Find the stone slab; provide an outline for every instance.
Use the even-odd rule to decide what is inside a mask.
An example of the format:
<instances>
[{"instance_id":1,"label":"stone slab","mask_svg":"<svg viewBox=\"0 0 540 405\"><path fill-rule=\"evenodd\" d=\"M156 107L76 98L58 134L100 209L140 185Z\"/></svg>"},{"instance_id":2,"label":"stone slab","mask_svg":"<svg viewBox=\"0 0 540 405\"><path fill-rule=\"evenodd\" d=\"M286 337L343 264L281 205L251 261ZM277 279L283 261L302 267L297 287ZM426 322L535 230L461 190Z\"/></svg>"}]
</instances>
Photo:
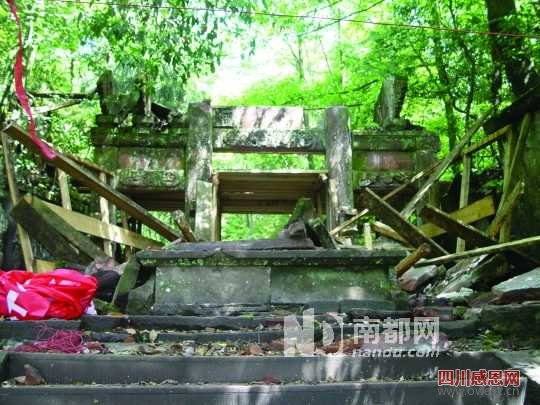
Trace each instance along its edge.
<instances>
[{"instance_id":1,"label":"stone slab","mask_svg":"<svg viewBox=\"0 0 540 405\"><path fill-rule=\"evenodd\" d=\"M220 266L203 266L199 267L175 267L157 268L156 277L155 304L167 304L171 303L186 304L268 304L270 300L270 268L266 267Z\"/></svg>"},{"instance_id":2,"label":"stone slab","mask_svg":"<svg viewBox=\"0 0 540 405\"><path fill-rule=\"evenodd\" d=\"M0 399L4 405L34 405L83 404L91 397L97 405L133 405L153 403L160 404L219 405L226 404L263 404L267 405L298 404L324 405L329 404L389 404L399 397L399 404L433 404L433 398L437 398L437 405L455 404L466 405L489 404L523 404L526 389L518 388L515 396L510 397L494 389L486 396L467 395L465 389L456 390L459 400L450 395L441 396L436 381L406 381L404 382L358 382L319 384L268 385L260 383L253 385L179 385L117 386L56 386L3 388L0 394Z\"/></svg>"},{"instance_id":3,"label":"stone slab","mask_svg":"<svg viewBox=\"0 0 540 405\"><path fill-rule=\"evenodd\" d=\"M536 268L536 269L509 279L498 284L493 287L492 291L497 297L499 302L520 302L528 300L540 300L540 268Z\"/></svg>"},{"instance_id":4,"label":"stone slab","mask_svg":"<svg viewBox=\"0 0 540 405\"><path fill-rule=\"evenodd\" d=\"M323 267L302 267L272 268L271 283L271 302L276 304L295 303L303 303L317 301L339 301L349 299L366 300L384 300L390 298L391 284L389 280L387 269L373 267L358 269L342 267L335 268Z\"/></svg>"}]
</instances>

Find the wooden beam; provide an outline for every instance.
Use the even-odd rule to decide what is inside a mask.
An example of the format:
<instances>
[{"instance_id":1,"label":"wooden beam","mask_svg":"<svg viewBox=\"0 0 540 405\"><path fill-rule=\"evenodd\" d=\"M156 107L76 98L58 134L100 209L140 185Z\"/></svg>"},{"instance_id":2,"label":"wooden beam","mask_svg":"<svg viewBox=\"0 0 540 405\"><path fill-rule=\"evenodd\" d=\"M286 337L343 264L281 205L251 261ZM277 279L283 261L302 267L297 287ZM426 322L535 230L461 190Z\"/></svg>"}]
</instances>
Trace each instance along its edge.
<instances>
[{"instance_id":1,"label":"wooden beam","mask_svg":"<svg viewBox=\"0 0 540 405\"><path fill-rule=\"evenodd\" d=\"M468 205L470 186L470 182L472 167L472 156L465 154L463 157L463 166L461 182L460 187L460 191L459 208L463 208ZM458 238L456 248L456 252L465 251L465 242L462 238Z\"/></svg>"},{"instance_id":2,"label":"wooden beam","mask_svg":"<svg viewBox=\"0 0 540 405\"><path fill-rule=\"evenodd\" d=\"M57 259L79 264L86 264L99 257L106 257L105 253L100 249L85 236L80 233L52 210L38 199L30 195L26 195L12 208L11 213L15 220L24 227L27 232L38 241Z\"/></svg>"},{"instance_id":3,"label":"wooden beam","mask_svg":"<svg viewBox=\"0 0 540 405\"><path fill-rule=\"evenodd\" d=\"M453 218L447 213L435 207L427 205L421 210L420 215L424 220L432 223L446 230L446 232L452 235L460 237L473 247L479 247L492 245L496 242L477 229L460 221Z\"/></svg>"},{"instance_id":4,"label":"wooden beam","mask_svg":"<svg viewBox=\"0 0 540 405\"><path fill-rule=\"evenodd\" d=\"M432 186L461 153L463 149L470 141L473 135L480 129L483 124L492 113L493 111L493 107L487 111L478 119L474 122L471 128L467 132L456 146L447 155L439 164L434 171L404 208L401 212L403 217L408 218L414 211L419 201L423 199L423 198Z\"/></svg>"},{"instance_id":5,"label":"wooden beam","mask_svg":"<svg viewBox=\"0 0 540 405\"><path fill-rule=\"evenodd\" d=\"M100 212L101 218L101 222L106 224L110 224L110 216L109 203L104 197L99 197ZM108 240L103 240L103 246L104 252L109 256L113 257L113 247L112 243ZM101 172L99 174L99 178L105 185L108 182L106 173Z\"/></svg>"},{"instance_id":6,"label":"wooden beam","mask_svg":"<svg viewBox=\"0 0 540 405\"><path fill-rule=\"evenodd\" d=\"M447 254L446 250L426 235L419 229L415 226L407 221L402 215L372 191L368 187L361 193L360 198L363 205L369 208L371 212L390 226L401 236L416 248L426 242L431 248L430 256L434 257L442 254L443 255Z\"/></svg>"},{"instance_id":7,"label":"wooden beam","mask_svg":"<svg viewBox=\"0 0 540 405\"><path fill-rule=\"evenodd\" d=\"M420 214L424 220L434 223L443 228L450 234L461 238L467 242L467 244L473 247L482 247L494 245L498 242L491 238L486 234L476 228L461 222L453 218L447 213L427 204L422 210ZM528 268L540 265L540 261L529 256L514 248L510 248L508 254L508 258L518 267L523 267Z\"/></svg>"},{"instance_id":8,"label":"wooden beam","mask_svg":"<svg viewBox=\"0 0 540 405\"><path fill-rule=\"evenodd\" d=\"M469 205L463 208L448 214L452 218L466 224L473 223L486 217L491 216L496 213L492 196L488 196ZM391 228L380 222L374 222L372 225L372 229L376 232L382 235L406 244L406 241L402 238ZM446 230L432 223L427 223L420 226L420 230L425 233L428 237L433 238L445 234Z\"/></svg>"},{"instance_id":9,"label":"wooden beam","mask_svg":"<svg viewBox=\"0 0 540 405\"><path fill-rule=\"evenodd\" d=\"M173 219L177 225L181 232L187 242L197 242L197 239L194 234L184 213L180 209L172 212Z\"/></svg>"},{"instance_id":10,"label":"wooden beam","mask_svg":"<svg viewBox=\"0 0 540 405\"><path fill-rule=\"evenodd\" d=\"M477 143L463 149L463 155L471 155L480 150L484 148L506 136L511 128L511 126L507 125L491 134L490 134Z\"/></svg>"},{"instance_id":11,"label":"wooden beam","mask_svg":"<svg viewBox=\"0 0 540 405\"><path fill-rule=\"evenodd\" d=\"M376 233L393 240L401 243L406 246L410 246L412 245L408 242L397 233L393 229L387 225L379 221L375 221L370 224L371 229Z\"/></svg>"},{"instance_id":12,"label":"wooden beam","mask_svg":"<svg viewBox=\"0 0 540 405\"><path fill-rule=\"evenodd\" d=\"M435 163L430 167L421 171L416 174L406 182L388 193L383 197L383 200L387 201L400 194L409 187L417 181L430 174L434 170L438 163ZM340 225L331 230L330 233L333 237L334 236L356 222L369 212L369 209L363 209L361 212L351 218Z\"/></svg>"},{"instance_id":13,"label":"wooden beam","mask_svg":"<svg viewBox=\"0 0 540 405\"><path fill-rule=\"evenodd\" d=\"M150 239L128 229L111 224L103 222L95 218L76 212L67 210L57 205L49 203L45 201L39 200L43 204L61 218L78 231L96 237L109 241L121 244L143 250L149 248L159 248L163 246L160 242ZM32 198L38 200L37 196Z\"/></svg>"},{"instance_id":14,"label":"wooden beam","mask_svg":"<svg viewBox=\"0 0 540 405\"><path fill-rule=\"evenodd\" d=\"M4 158L4 162L8 184L10 199L13 206L16 204L20 197L18 187L16 181L15 172L11 158L8 139L5 133L0 132ZM34 262L34 258L30 239L24 228L17 224L17 233L19 237L23 258L26 270L31 272L35 272Z\"/></svg>"},{"instance_id":15,"label":"wooden beam","mask_svg":"<svg viewBox=\"0 0 540 405\"><path fill-rule=\"evenodd\" d=\"M519 248L534 245L540 243L540 235L519 240L503 243L492 245L454 254L450 254L427 260L418 262L416 266L440 265L441 264L452 262L467 258L474 257L486 254L490 254L504 252L514 248Z\"/></svg>"},{"instance_id":16,"label":"wooden beam","mask_svg":"<svg viewBox=\"0 0 540 405\"><path fill-rule=\"evenodd\" d=\"M491 216L495 214L495 208L493 198L492 196L487 196L465 207L453 212L449 213L449 216L454 219L461 221L463 223L468 224L473 223L481 219ZM447 232L444 229L434 224L429 223L421 226L421 230L428 236L434 238Z\"/></svg>"},{"instance_id":17,"label":"wooden beam","mask_svg":"<svg viewBox=\"0 0 540 405\"><path fill-rule=\"evenodd\" d=\"M177 240L180 235L158 219L153 216L142 207L123 194L113 189L108 185L99 180L92 174L82 168L76 163L62 154L56 151L56 157L48 163L64 171L72 177L86 185L92 190L132 216L170 241ZM18 127L11 125L4 131L14 139L18 141L31 150L39 154L38 150L28 134Z\"/></svg>"},{"instance_id":18,"label":"wooden beam","mask_svg":"<svg viewBox=\"0 0 540 405\"><path fill-rule=\"evenodd\" d=\"M500 207L497 212L495 217L490 225L488 229L488 235L491 237L495 237L499 232L506 219L511 213L517 204L519 198L523 195L525 190L525 186L524 182L519 182L512 191L507 197L505 201L501 201Z\"/></svg>"},{"instance_id":19,"label":"wooden beam","mask_svg":"<svg viewBox=\"0 0 540 405\"><path fill-rule=\"evenodd\" d=\"M399 278L408 270L412 267L420 260L428 255L429 255L431 248L427 243L423 243L425 244L420 245L416 250L409 255L403 259L395 266L396 276Z\"/></svg>"},{"instance_id":20,"label":"wooden beam","mask_svg":"<svg viewBox=\"0 0 540 405\"><path fill-rule=\"evenodd\" d=\"M57 178L59 186L62 207L69 210L72 210L69 188L69 184L67 178L67 174L61 170L57 170Z\"/></svg>"}]
</instances>

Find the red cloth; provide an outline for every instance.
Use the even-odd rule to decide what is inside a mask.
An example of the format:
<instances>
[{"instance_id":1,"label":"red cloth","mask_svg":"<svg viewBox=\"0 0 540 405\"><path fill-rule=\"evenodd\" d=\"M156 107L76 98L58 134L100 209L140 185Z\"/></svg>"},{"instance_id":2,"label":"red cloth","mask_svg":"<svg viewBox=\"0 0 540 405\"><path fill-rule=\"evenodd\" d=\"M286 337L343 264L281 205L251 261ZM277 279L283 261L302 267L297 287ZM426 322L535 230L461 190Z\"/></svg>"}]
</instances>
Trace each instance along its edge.
<instances>
[{"instance_id":1,"label":"red cloth","mask_svg":"<svg viewBox=\"0 0 540 405\"><path fill-rule=\"evenodd\" d=\"M95 277L82 274L74 270L58 269L51 272L39 274L17 270L5 272L0 271L0 315L11 317L21 320L39 320L52 318L67 319L75 319L80 317L91 304L96 292L97 284Z\"/></svg>"},{"instance_id":2,"label":"red cloth","mask_svg":"<svg viewBox=\"0 0 540 405\"><path fill-rule=\"evenodd\" d=\"M29 126L28 128L31 138L41 152L47 159L51 160L55 158L55 152L37 136L35 122L25 89L23 81L24 75L23 57L24 51L22 35L22 28L20 20L17 13L17 9L15 4L15 0L6 0L13 16L14 16L18 29L18 49L14 66L14 71L15 93L23 109L29 117Z\"/></svg>"}]
</instances>

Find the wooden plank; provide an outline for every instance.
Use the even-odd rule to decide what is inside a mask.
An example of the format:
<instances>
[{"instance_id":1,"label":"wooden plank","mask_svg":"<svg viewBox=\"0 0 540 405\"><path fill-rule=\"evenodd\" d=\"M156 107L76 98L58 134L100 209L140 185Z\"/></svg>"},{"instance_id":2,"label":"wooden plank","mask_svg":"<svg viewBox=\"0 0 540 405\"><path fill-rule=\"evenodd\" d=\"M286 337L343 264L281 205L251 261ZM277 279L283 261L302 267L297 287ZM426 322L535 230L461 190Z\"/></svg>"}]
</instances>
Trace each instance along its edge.
<instances>
[{"instance_id":1,"label":"wooden plank","mask_svg":"<svg viewBox=\"0 0 540 405\"><path fill-rule=\"evenodd\" d=\"M460 191L459 208L463 208L468 205L470 186L470 182L472 167L472 156L467 154L463 156L463 166L461 182L460 187ZM465 250L465 242L462 238L458 238L456 248L456 252L460 252Z\"/></svg>"},{"instance_id":2,"label":"wooden plank","mask_svg":"<svg viewBox=\"0 0 540 405\"><path fill-rule=\"evenodd\" d=\"M438 163L435 163L430 167L421 171L416 174L405 183L396 188L388 193L383 197L383 200L387 201L400 194L409 187L417 181L430 174L434 170ZM333 236L340 233L340 232L356 222L370 211L367 209L363 209L361 212L351 218L340 225L331 230L330 233Z\"/></svg>"},{"instance_id":3,"label":"wooden plank","mask_svg":"<svg viewBox=\"0 0 540 405\"><path fill-rule=\"evenodd\" d=\"M463 155L471 155L480 150L499 140L507 135L509 130L511 128L510 124L499 129L493 133L483 138L482 140L475 144L471 145L463 150Z\"/></svg>"},{"instance_id":4,"label":"wooden plank","mask_svg":"<svg viewBox=\"0 0 540 405\"><path fill-rule=\"evenodd\" d=\"M485 234L472 226L465 224L453 218L447 213L435 207L427 205L421 210L420 215L424 220L432 223L446 230L448 234L458 236L464 240L473 247L479 247L493 245L491 244L497 243Z\"/></svg>"},{"instance_id":5,"label":"wooden plank","mask_svg":"<svg viewBox=\"0 0 540 405\"><path fill-rule=\"evenodd\" d=\"M72 160L60 153L56 151L56 157L48 163L64 171L71 176L89 187L89 188L113 203L120 208L162 236L171 241L178 239L179 234L158 219L154 217L143 208L128 197L112 188L98 179L92 174L82 168ZM14 139L18 141L31 150L39 154L39 152L28 134L18 127L11 125L4 131Z\"/></svg>"},{"instance_id":6,"label":"wooden plank","mask_svg":"<svg viewBox=\"0 0 540 405\"><path fill-rule=\"evenodd\" d=\"M525 188L524 182L519 182L508 196L505 201L501 201L501 205L488 229L488 235L491 237L495 237L499 232L508 215L512 212L520 198L524 194Z\"/></svg>"},{"instance_id":7,"label":"wooden plank","mask_svg":"<svg viewBox=\"0 0 540 405\"><path fill-rule=\"evenodd\" d=\"M377 233L385 237L401 243L406 246L411 246L411 244L409 243L397 233L393 229L387 225L379 221L373 221L370 226L373 232Z\"/></svg>"},{"instance_id":8,"label":"wooden plank","mask_svg":"<svg viewBox=\"0 0 540 405\"><path fill-rule=\"evenodd\" d=\"M440 265L445 263L454 262L459 260L482 255L504 252L514 248L518 248L535 245L540 243L540 236L531 237L514 241L492 245L454 254L450 254L427 260L418 262L416 266Z\"/></svg>"},{"instance_id":9,"label":"wooden plank","mask_svg":"<svg viewBox=\"0 0 540 405\"><path fill-rule=\"evenodd\" d=\"M54 270L58 267L56 263L57 262L48 261L39 259L35 259L34 261L35 271L37 273L46 273Z\"/></svg>"},{"instance_id":10,"label":"wooden plank","mask_svg":"<svg viewBox=\"0 0 540 405\"><path fill-rule=\"evenodd\" d=\"M44 205L78 231L87 234L98 237L102 239L132 247L137 249L156 248L162 247L161 243L145 237L128 229L111 224L105 223L95 218L76 212L67 210L54 204L49 203L45 201L40 200Z\"/></svg>"},{"instance_id":11,"label":"wooden plank","mask_svg":"<svg viewBox=\"0 0 540 405\"><path fill-rule=\"evenodd\" d=\"M448 214L451 218L458 220L465 224L473 223L481 219L491 216L495 214L495 208L493 198L492 196L488 196L469 205L468 206L452 212ZM427 235L432 238L439 236L447 232L444 229L434 224L428 223L421 226L420 229Z\"/></svg>"},{"instance_id":12,"label":"wooden plank","mask_svg":"<svg viewBox=\"0 0 540 405\"><path fill-rule=\"evenodd\" d=\"M516 138L514 131L510 130L507 139L505 146L504 164L503 191L501 199L497 211L501 210L501 205L507 198L512 180L510 172L511 164L516 145ZM499 232L499 242L506 242L510 240L511 224L511 212L506 217Z\"/></svg>"},{"instance_id":13,"label":"wooden plank","mask_svg":"<svg viewBox=\"0 0 540 405\"><path fill-rule=\"evenodd\" d=\"M401 212L403 217L408 218L414 211L417 205L423 198L432 186L461 153L463 149L470 141L473 135L480 129L483 124L492 113L493 111L493 107L487 111L478 119L474 122L471 128L467 132L456 146L447 155L439 164L437 167Z\"/></svg>"},{"instance_id":14,"label":"wooden plank","mask_svg":"<svg viewBox=\"0 0 540 405\"><path fill-rule=\"evenodd\" d=\"M67 178L67 174L61 170L57 170L57 177L60 190L61 203L63 208L70 210L72 210L69 188L69 184Z\"/></svg>"},{"instance_id":15,"label":"wooden plank","mask_svg":"<svg viewBox=\"0 0 540 405\"><path fill-rule=\"evenodd\" d=\"M514 148L509 168L509 178L510 176L509 186L515 181L516 171L516 167L522 155L526 142L529 132L530 125L531 119L531 114L526 114L521 123L520 130L516 144Z\"/></svg>"},{"instance_id":16,"label":"wooden plank","mask_svg":"<svg viewBox=\"0 0 540 405\"><path fill-rule=\"evenodd\" d=\"M427 243L423 243L425 244L420 245L416 250L409 255L403 259L395 266L396 276L399 278L408 270L412 267L420 260L428 255L429 255L431 248Z\"/></svg>"},{"instance_id":17,"label":"wooden plank","mask_svg":"<svg viewBox=\"0 0 540 405\"><path fill-rule=\"evenodd\" d=\"M30 235L44 246L56 259L81 264L86 264L99 257L106 257L105 253L94 244L85 236L78 231L38 199L30 195L26 195L25 197L21 198L13 208L11 213L17 222L21 224Z\"/></svg>"},{"instance_id":18,"label":"wooden plank","mask_svg":"<svg viewBox=\"0 0 540 405\"><path fill-rule=\"evenodd\" d=\"M426 242L431 248L430 256L434 257L447 254L446 250L426 235L418 228L409 222L396 210L388 204L380 197L368 188L361 193L360 198L363 205L369 208L371 212L390 226L401 236L416 248Z\"/></svg>"},{"instance_id":19,"label":"wooden plank","mask_svg":"<svg viewBox=\"0 0 540 405\"><path fill-rule=\"evenodd\" d=\"M0 132L4 158L4 162L8 184L10 199L13 206L16 204L20 197L18 187L16 181L15 172L11 158L8 139L5 133ZM30 239L24 228L17 223L17 232L22 252L24 264L27 271L35 272L32 247Z\"/></svg>"},{"instance_id":20,"label":"wooden plank","mask_svg":"<svg viewBox=\"0 0 540 405\"><path fill-rule=\"evenodd\" d=\"M443 228L450 234L461 238L465 240L467 244L473 247L481 247L490 246L496 244L496 240L491 238L486 234L472 226L463 223L453 218L447 213L427 204L423 209L420 214L424 220L434 223ZM508 257L516 266L521 268L526 267L532 267L540 264L540 261L529 256L514 248L511 248L508 253Z\"/></svg>"},{"instance_id":21,"label":"wooden plank","mask_svg":"<svg viewBox=\"0 0 540 405\"><path fill-rule=\"evenodd\" d=\"M181 231L182 234L187 242L197 242L197 239L192 231L188 221L186 218L184 213L180 210L175 210L172 214L173 219Z\"/></svg>"},{"instance_id":22,"label":"wooden plank","mask_svg":"<svg viewBox=\"0 0 540 405\"><path fill-rule=\"evenodd\" d=\"M109 203L104 197L99 197L100 212L101 218L101 222L106 224L110 224L110 216ZM108 240L103 240L103 249L105 253L109 256L113 257L113 248L112 243ZM99 178L103 183L107 184L108 181L107 176L104 172L99 173Z\"/></svg>"}]
</instances>

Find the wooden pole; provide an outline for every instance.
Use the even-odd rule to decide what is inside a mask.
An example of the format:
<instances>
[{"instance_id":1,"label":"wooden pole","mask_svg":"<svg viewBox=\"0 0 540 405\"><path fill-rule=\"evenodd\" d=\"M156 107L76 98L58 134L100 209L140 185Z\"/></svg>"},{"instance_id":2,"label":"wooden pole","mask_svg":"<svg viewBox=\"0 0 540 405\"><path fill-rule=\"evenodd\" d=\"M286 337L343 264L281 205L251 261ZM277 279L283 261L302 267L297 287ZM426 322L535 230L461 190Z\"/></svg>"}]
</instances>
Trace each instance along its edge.
<instances>
[{"instance_id":1,"label":"wooden pole","mask_svg":"<svg viewBox=\"0 0 540 405\"><path fill-rule=\"evenodd\" d=\"M93 191L110 201L139 221L170 241L178 239L179 234L151 214L138 204L128 197L112 188L107 184L101 181L92 174L64 155L56 151L56 157L47 163L66 172L66 173L87 186ZM11 125L4 131L12 138L20 142L31 150L39 154L39 151L27 133L18 127Z\"/></svg>"},{"instance_id":2,"label":"wooden pole","mask_svg":"<svg viewBox=\"0 0 540 405\"><path fill-rule=\"evenodd\" d=\"M401 212L403 217L408 218L415 210L418 203L426 194L432 186L440 177L444 172L461 153L464 147L468 145L473 135L481 128L483 124L493 112L494 108L492 107L473 123L472 127L467 132L457 145L447 155L439 164L434 171L417 192Z\"/></svg>"},{"instance_id":3,"label":"wooden pole","mask_svg":"<svg viewBox=\"0 0 540 405\"><path fill-rule=\"evenodd\" d=\"M450 262L454 262L462 259L479 256L481 255L497 253L507 251L513 248L516 248L528 246L540 243L540 235L511 242L502 243L458 253L446 255L423 261L417 263L417 266L439 265Z\"/></svg>"},{"instance_id":4,"label":"wooden pole","mask_svg":"<svg viewBox=\"0 0 540 405\"><path fill-rule=\"evenodd\" d=\"M468 205L470 188L470 182L472 167L472 156L469 154L463 154L463 168L460 189L459 209L463 208ZM466 244L464 239L458 238L456 246L456 252L461 252L465 250L465 244Z\"/></svg>"},{"instance_id":5,"label":"wooden pole","mask_svg":"<svg viewBox=\"0 0 540 405\"><path fill-rule=\"evenodd\" d=\"M15 171L11 159L11 155L9 149L9 144L7 136L4 132L1 132L1 139L4 157L4 161L11 203L14 207L20 198L19 191L16 182ZM25 265L27 271L34 272L34 260L30 238L22 226L17 223L17 231Z\"/></svg>"},{"instance_id":6,"label":"wooden pole","mask_svg":"<svg viewBox=\"0 0 540 405\"><path fill-rule=\"evenodd\" d=\"M400 261L395 267L396 275L399 279L405 272L415 265L418 261L425 257L429 255L431 250L430 246L426 243L421 245L414 251L409 255Z\"/></svg>"}]
</instances>

